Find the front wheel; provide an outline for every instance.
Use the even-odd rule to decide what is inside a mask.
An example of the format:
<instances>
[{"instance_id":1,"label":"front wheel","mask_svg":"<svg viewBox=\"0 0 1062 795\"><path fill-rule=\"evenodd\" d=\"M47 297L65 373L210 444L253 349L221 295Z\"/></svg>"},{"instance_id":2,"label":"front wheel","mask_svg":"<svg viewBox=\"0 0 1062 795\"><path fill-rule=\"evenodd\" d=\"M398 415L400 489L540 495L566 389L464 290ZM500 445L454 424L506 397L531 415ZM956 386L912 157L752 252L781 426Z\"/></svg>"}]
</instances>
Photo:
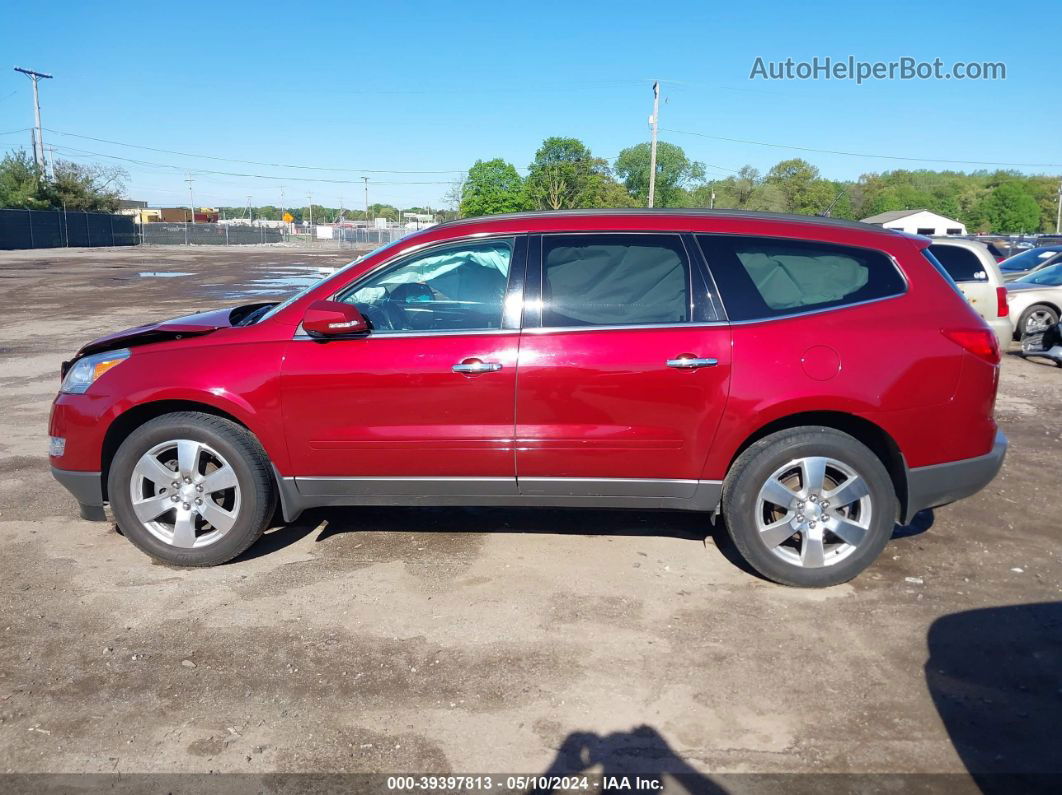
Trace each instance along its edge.
<instances>
[{"instance_id":1,"label":"front wheel","mask_svg":"<svg viewBox=\"0 0 1062 795\"><path fill-rule=\"evenodd\" d=\"M119 448L111 464L108 480L108 496L117 522L124 535L141 550L160 561L179 566L208 566L223 563L242 553L262 535L275 508L276 496L266 455L255 437L246 429L226 419L198 412L178 412L154 418L132 432Z\"/></svg>"},{"instance_id":2,"label":"front wheel","mask_svg":"<svg viewBox=\"0 0 1062 795\"><path fill-rule=\"evenodd\" d=\"M893 484L882 462L869 448L845 433L826 427L801 427L775 433L756 442L739 456L724 484L722 507L727 530L739 552L758 573L779 583L801 587L824 587L848 581L868 567L878 556L890 538L895 523L897 502Z\"/></svg>"}]
</instances>

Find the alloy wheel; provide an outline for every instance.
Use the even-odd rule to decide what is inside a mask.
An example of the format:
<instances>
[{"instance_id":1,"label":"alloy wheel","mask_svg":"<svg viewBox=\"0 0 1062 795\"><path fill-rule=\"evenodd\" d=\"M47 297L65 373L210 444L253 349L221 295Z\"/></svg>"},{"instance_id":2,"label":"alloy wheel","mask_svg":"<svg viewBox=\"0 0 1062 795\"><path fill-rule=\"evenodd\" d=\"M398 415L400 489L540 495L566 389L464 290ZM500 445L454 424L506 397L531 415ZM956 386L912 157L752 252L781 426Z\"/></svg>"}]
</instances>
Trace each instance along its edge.
<instances>
[{"instance_id":1,"label":"alloy wheel","mask_svg":"<svg viewBox=\"0 0 1062 795\"><path fill-rule=\"evenodd\" d=\"M130 478L130 492L133 512L146 530L162 542L179 548L201 548L217 542L233 527L239 514L241 499L240 488L235 471L220 453L205 443L187 439L176 439L157 444L140 457Z\"/></svg>"},{"instance_id":2,"label":"alloy wheel","mask_svg":"<svg viewBox=\"0 0 1062 795\"><path fill-rule=\"evenodd\" d=\"M756 503L756 521L759 538L771 553L790 564L808 568L819 568L836 564L851 555L865 539L871 527L872 503L867 482L852 467L836 459L825 457L804 457L790 461L772 473L760 489Z\"/></svg>"}]
</instances>

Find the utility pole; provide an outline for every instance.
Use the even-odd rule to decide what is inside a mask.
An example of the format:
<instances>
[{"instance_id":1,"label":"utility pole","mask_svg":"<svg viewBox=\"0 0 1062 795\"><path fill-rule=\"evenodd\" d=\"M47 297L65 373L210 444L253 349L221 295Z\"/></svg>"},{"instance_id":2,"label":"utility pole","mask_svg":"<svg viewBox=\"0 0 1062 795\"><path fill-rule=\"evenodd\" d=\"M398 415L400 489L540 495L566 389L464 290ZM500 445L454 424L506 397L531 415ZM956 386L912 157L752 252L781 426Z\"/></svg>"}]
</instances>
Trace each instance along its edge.
<instances>
[{"instance_id":1,"label":"utility pole","mask_svg":"<svg viewBox=\"0 0 1062 795\"><path fill-rule=\"evenodd\" d=\"M368 228L369 214L368 185L368 177L362 177L364 185L364 190L365 218L366 228Z\"/></svg>"},{"instance_id":2,"label":"utility pole","mask_svg":"<svg viewBox=\"0 0 1062 795\"><path fill-rule=\"evenodd\" d=\"M716 197L716 193L713 187L710 194L710 204L709 209L714 209L714 204Z\"/></svg>"},{"instance_id":3,"label":"utility pole","mask_svg":"<svg viewBox=\"0 0 1062 795\"><path fill-rule=\"evenodd\" d=\"M308 200L309 220L309 225L311 228L311 233L312 235L313 220L313 216L312 212L313 208L312 195L308 193L307 196Z\"/></svg>"},{"instance_id":4,"label":"utility pole","mask_svg":"<svg viewBox=\"0 0 1062 795\"><path fill-rule=\"evenodd\" d=\"M31 79L33 86L33 95L35 119L35 137L34 150L35 160L40 173L44 174L45 167L44 148L43 144L38 87L39 79L53 79L52 75L14 66L15 71L23 73Z\"/></svg>"},{"instance_id":5,"label":"utility pole","mask_svg":"<svg viewBox=\"0 0 1062 795\"><path fill-rule=\"evenodd\" d=\"M1058 192L1058 208L1056 212L1056 235L1062 233L1062 181L1060 181Z\"/></svg>"},{"instance_id":6,"label":"utility pole","mask_svg":"<svg viewBox=\"0 0 1062 795\"><path fill-rule=\"evenodd\" d=\"M190 219L191 223L195 224L195 217L192 187L193 180L189 173L185 180L188 185L189 193L189 201Z\"/></svg>"},{"instance_id":7,"label":"utility pole","mask_svg":"<svg viewBox=\"0 0 1062 795\"><path fill-rule=\"evenodd\" d=\"M249 223L253 223L252 201L252 196L247 194L247 205L248 219Z\"/></svg>"},{"instance_id":8,"label":"utility pole","mask_svg":"<svg viewBox=\"0 0 1062 795\"><path fill-rule=\"evenodd\" d=\"M656 174L657 142L659 107L659 83L654 81L653 88L653 112L649 119L651 131L650 170L649 181L648 208L654 208Z\"/></svg>"}]
</instances>

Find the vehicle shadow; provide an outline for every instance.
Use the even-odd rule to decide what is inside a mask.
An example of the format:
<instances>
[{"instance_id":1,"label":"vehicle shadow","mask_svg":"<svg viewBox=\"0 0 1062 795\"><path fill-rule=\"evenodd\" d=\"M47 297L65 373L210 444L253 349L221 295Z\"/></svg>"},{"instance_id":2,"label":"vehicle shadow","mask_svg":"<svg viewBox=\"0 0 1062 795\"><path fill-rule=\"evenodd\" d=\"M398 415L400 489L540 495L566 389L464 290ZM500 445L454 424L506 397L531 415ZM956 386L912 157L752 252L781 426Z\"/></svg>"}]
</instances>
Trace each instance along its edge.
<instances>
[{"instance_id":1,"label":"vehicle shadow","mask_svg":"<svg viewBox=\"0 0 1062 795\"><path fill-rule=\"evenodd\" d=\"M928 658L924 667L928 689L958 755L983 793L1062 791L1062 750L1057 737L1062 716L1062 601L977 609L944 616L933 622L927 634Z\"/></svg>"},{"instance_id":2,"label":"vehicle shadow","mask_svg":"<svg viewBox=\"0 0 1062 795\"><path fill-rule=\"evenodd\" d=\"M748 574L765 579L743 560L728 534L723 519L698 512L655 510L564 509L503 507L439 507L364 506L307 509L294 523L285 523L277 514L263 538L231 562L237 563L268 555L300 541L320 528L314 543L321 543L336 535L361 532L409 532L486 533L490 532L591 535L626 537L667 537L703 542L710 538L725 559ZM907 526L895 525L892 540L906 538L926 532L934 523L932 510L920 512Z\"/></svg>"},{"instance_id":3,"label":"vehicle shadow","mask_svg":"<svg viewBox=\"0 0 1062 795\"><path fill-rule=\"evenodd\" d=\"M669 537L701 542L713 532L711 520L707 515L695 512L588 509L564 509L493 507L446 507L363 506L307 509L294 523L284 523L277 515L264 536L232 562L242 562L270 554L291 545L320 530L314 541L320 543L340 534L364 532L429 533L488 533L493 532L541 534L602 535L624 537Z\"/></svg>"},{"instance_id":4,"label":"vehicle shadow","mask_svg":"<svg viewBox=\"0 0 1062 795\"><path fill-rule=\"evenodd\" d=\"M633 791L682 792L711 795L728 791L708 777L698 772L676 753L658 731L646 724L625 732L616 732L602 736L593 732L572 732L565 738L548 768L539 775L539 785L530 789L530 793L551 793L561 791L580 791L579 785L564 786L563 777L585 776L602 782L601 788L591 787L592 791L605 792Z\"/></svg>"}]
</instances>

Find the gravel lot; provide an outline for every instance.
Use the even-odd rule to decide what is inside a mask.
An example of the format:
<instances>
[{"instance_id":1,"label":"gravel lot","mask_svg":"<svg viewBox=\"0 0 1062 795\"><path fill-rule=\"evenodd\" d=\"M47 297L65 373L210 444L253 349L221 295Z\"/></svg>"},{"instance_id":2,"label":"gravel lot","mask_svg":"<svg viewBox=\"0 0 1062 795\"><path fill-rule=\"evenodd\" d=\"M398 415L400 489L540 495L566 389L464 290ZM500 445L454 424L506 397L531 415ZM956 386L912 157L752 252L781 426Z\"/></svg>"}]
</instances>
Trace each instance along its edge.
<instances>
[{"instance_id":1,"label":"gravel lot","mask_svg":"<svg viewBox=\"0 0 1062 795\"><path fill-rule=\"evenodd\" d=\"M1062 772L1056 737L1062 706L1062 479L1059 475L1062 369L1006 356L997 413L1012 445L1000 478L975 498L925 514L897 532L879 563L853 583L818 592L774 586L741 569L713 539L703 517L688 514L477 509L338 509L307 512L295 526L276 528L238 561L210 570L180 570L154 564L106 524L79 520L72 500L50 476L45 452L49 404L58 386L58 367L82 342L111 330L268 294L285 294L301 279L350 259L350 252L252 247L0 252L0 772L576 772L597 761L597 770L678 770L712 779L732 773Z\"/></svg>"}]
</instances>

